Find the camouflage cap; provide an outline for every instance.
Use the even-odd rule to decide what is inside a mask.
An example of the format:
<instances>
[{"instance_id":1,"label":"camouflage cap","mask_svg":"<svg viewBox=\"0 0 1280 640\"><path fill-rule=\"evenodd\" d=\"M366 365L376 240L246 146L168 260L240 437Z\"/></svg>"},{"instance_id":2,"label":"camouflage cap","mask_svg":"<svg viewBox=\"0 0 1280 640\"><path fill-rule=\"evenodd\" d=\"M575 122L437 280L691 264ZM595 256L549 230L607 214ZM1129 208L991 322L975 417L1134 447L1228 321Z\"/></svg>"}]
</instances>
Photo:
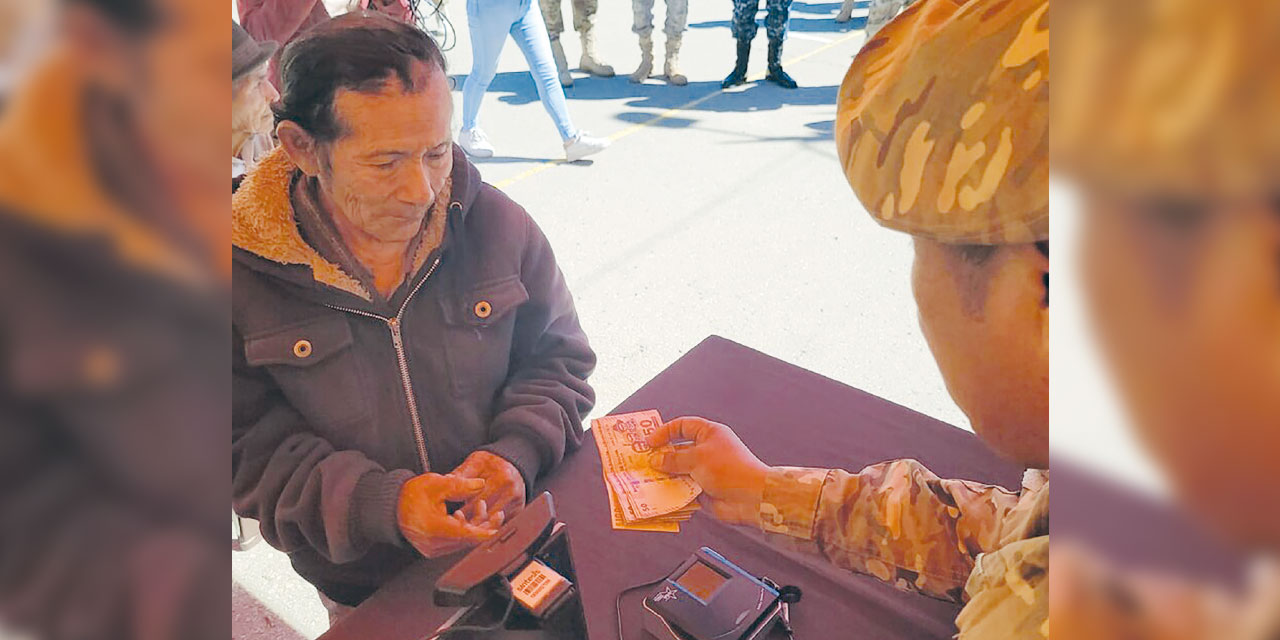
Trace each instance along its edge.
<instances>
[{"instance_id":1,"label":"camouflage cap","mask_svg":"<svg viewBox=\"0 0 1280 640\"><path fill-rule=\"evenodd\" d=\"M1049 33L1048 0L925 0L918 2L877 33L856 56L840 88L835 133L842 166L855 193L881 225L948 243L1003 244L1035 242L1048 238L1049 102Z\"/></svg>"},{"instance_id":2,"label":"camouflage cap","mask_svg":"<svg viewBox=\"0 0 1280 640\"><path fill-rule=\"evenodd\" d=\"M1055 18L1055 56L1061 61L1058 90L1054 100L1052 146L1055 170L1112 192L1136 194L1176 192L1231 196L1273 192L1280 184L1280 79L1275 66L1280 57L1280 4L1271 0L1124 0L1074 0L1063 5Z\"/></svg>"}]
</instances>

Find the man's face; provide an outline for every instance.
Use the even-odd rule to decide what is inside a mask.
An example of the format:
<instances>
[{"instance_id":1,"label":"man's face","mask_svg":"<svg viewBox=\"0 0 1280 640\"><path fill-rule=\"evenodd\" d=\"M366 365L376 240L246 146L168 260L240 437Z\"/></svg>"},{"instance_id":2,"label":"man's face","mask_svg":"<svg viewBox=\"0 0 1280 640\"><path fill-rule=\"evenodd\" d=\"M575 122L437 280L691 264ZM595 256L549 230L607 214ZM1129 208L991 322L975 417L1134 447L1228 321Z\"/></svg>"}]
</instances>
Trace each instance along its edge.
<instances>
[{"instance_id":1,"label":"man's face","mask_svg":"<svg viewBox=\"0 0 1280 640\"><path fill-rule=\"evenodd\" d=\"M323 194L336 216L340 217L339 226L354 230L373 242L406 242L414 237L452 170L451 123L452 103L445 75L438 69L421 63L416 71L421 74L416 91L406 92L398 79L389 81L381 92L370 93L342 90L334 97L335 116L345 131L335 141L321 145L320 181Z\"/></svg>"},{"instance_id":2,"label":"man's face","mask_svg":"<svg viewBox=\"0 0 1280 640\"><path fill-rule=\"evenodd\" d=\"M971 251L921 238L916 238L913 289L918 307L921 327L953 399L968 416L976 433L992 448L1007 457L1031 467L1048 468L1049 454L1048 401L1049 396L1047 275L1049 259L1032 245L978 248Z\"/></svg>"},{"instance_id":3,"label":"man's face","mask_svg":"<svg viewBox=\"0 0 1280 640\"><path fill-rule=\"evenodd\" d=\"M233 131L247 132L257 134L268 133L272 130L274 116L269 106L278 99L279 95L268 80L268 71L265 64L251 72L242 79L233 98Z\"/></svg>"},{"instance_id":4,"label":"man's face","mask_svg":"<svg viewBox=\"0 0 1280 640\"><path fill-rule=\"evenodd\" d=\"M1095 324L1141 437L1163 466L1181 496L1214 523L1246 541L1280 545L1280 483L1275 480L1280 453L1280 215L1266 204L1197 206L1139 205L1096 196L1087 206L1085 237L1085 275Z\"/></svg>"}]
</instances>

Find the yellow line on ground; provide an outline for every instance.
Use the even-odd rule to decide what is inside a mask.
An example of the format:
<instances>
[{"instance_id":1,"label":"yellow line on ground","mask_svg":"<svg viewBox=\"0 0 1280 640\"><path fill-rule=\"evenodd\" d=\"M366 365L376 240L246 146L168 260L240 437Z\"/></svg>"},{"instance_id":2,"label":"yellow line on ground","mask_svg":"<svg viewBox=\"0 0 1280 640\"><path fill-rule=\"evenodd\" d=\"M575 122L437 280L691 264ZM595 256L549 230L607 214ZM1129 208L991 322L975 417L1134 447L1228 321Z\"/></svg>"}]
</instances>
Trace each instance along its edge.
<instances>
[{"instance_id":1,"label":"yellow line on ground","mask_svg":"<svg viewBox=\"0 0 1280 640\"><path fill-rule=\"evenodd\" d=\"M713 98L726 93L726 89L719 89L683 104L666 110L647 120L632 125L607 137L611 142L615 142L657 123L671 118L685 111L693 108ZM561 164L567 164L566 160L558 159L556 160L547 160L516 175L498 182L494 186L501 190L525 179ZM849 41L856 36L863 35L862 30L851 32L845 36L806 53L784 61L784 65L793 65ZM757 72L747 78L746 82L757 82L764 78L765 72Z\"/></svg>"}]
</instances>

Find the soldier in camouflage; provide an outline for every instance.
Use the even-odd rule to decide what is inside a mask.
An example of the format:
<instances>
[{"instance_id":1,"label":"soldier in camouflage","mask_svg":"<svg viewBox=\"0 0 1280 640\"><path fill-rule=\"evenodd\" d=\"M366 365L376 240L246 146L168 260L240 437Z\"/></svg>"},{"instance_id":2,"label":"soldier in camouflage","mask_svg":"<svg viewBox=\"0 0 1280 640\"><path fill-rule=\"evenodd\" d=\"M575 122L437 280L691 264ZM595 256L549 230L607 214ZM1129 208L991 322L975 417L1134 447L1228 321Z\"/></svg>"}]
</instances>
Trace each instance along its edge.
<instances>
[{"instance_id":1,"label":"soldier in camouflage","mask_svg":"<svg viewBox=\"0 0 1280 640\"><path fill-rule=\"evenodd\" d=\"M759 9L759 0L734 0L731 31L737 43L736 63L734 69L722 83L722 89L745 83L752 40L758 31L756 16ZM769 43L767 80L785 88L794 89L798 84L783 70L781 63L782 48L789 23L791 0L765 0L767 12L766 17L766 31Z\"/></svg>"},{"instance_id":2,"label":"soldier in camouflage","mask_svg":"<svg viewBox=\"0 0 1280 640\"><path fill-rule=\"evenodd\" d=\"M687 27L688 15L688 0L665 0L666 8L666 16L664 30L666 37L664 68L664 75L668 83L678 86L688 85L688 78L680 72L678 58L683 35ZM642 56L641 64L630 77L631 82L640 83L652 75L654 59L652 33L654 29L654 19L653 12L656 0L632 0L634 18L633 31L638 35Z\"/></svg>"},{"instance_id":3,"label":"soldier in camouflage","mask_svg":"<svg viewBox=\"0 0 1280 640\"><path fill-rule=\"evenodd\" d=\"M598 0L571 0L575 29L579 34L581 46L580 68L593 75L601 77L613 77L615 73L613 67L600 61L596 52L593 28L598 7ZM565 87L572 86L574 81L568 69L567 60L559 37L564 31L564 24L561 0L539 0L550 39L552 51L561 85Z\"/></svg>"},{"instance_id":4,"label":"soldier in camouflage","mask_svg":"<svg viewBox=\"0 0 1280 640\"><path fill-rule=\"evenodd\" d=\"M956 622L960 638L1042 638L1048 636L1048 0L974 0L918 3L880 32L884 44L858 53L840 91L835 133L843 168L860 201L881 225L914 235L913 291L919 308L919 323L951 394L987 445L1028 467L1019 491L937 476L914 459L890 460L857 471L766 466L726 426L698 418L679 418L658 429L649 443L657 449L650 464L663 471L690 475L702 486L704 511L727 522L760 528L775 545L816 553L842 568L878 577L901 588L965 604ZM951 60L945 71L929 61Z\"/></svg>"}]
</instances>

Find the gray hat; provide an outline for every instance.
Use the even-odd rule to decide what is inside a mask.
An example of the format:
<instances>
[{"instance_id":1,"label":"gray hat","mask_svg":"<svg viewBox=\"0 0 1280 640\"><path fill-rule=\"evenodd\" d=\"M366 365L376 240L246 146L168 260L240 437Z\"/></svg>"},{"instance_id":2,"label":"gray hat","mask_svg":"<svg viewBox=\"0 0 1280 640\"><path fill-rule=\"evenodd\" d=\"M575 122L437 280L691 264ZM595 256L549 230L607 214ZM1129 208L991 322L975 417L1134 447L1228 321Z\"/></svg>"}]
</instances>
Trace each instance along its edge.
<instances>
[{"instance_id":1,"label":"gray hat","mask_svg":"<svg viewBox=\"0 0 1280 640\"><path fill-rule=\"evenodd\" d=\"M233 46L232 59L232 78L233 82L258 67L271 57L278 48L278 44L272 41L260 42L255 41L240 25L233 20L232 25Z\"/></svg>"}]
</instances>

